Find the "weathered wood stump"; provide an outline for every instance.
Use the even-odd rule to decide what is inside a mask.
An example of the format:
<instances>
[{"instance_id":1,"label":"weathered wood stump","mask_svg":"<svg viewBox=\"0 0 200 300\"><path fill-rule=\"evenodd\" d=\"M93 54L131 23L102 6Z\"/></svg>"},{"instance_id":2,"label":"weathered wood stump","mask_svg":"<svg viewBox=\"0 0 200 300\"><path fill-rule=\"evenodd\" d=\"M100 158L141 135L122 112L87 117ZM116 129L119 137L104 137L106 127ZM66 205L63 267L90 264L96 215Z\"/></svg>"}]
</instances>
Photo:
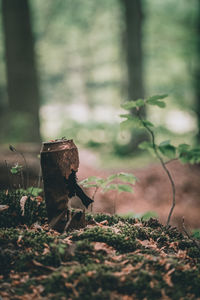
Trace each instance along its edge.
<instances>
[{"instance_id":1,"label":"weathered wood stump","mask_svg":"<svg viewBox=\"0 0 200 300\"><path fill-rule=\"evenodd\" d=\"M41 164L44 188L46 206L47 210L49 224L52 228L57 230L61 232L66 229L72 227L71 221L75 218L76 219L75 213L71 217L71 213L68 207L68 199L76 195L80 197L83 192L83 197L82 202L86 201L86 204L83 204L87 207L92 201L89 197L87 197L81 189L76 182L76 172L78 171L79 163L78 149L72 140L61 139L51 142L43 143L41 151ZM84 224L83 217L80 217L80 210L78 219L80 219L82 224L83 222Z\"/></svg>"}]
</instances>

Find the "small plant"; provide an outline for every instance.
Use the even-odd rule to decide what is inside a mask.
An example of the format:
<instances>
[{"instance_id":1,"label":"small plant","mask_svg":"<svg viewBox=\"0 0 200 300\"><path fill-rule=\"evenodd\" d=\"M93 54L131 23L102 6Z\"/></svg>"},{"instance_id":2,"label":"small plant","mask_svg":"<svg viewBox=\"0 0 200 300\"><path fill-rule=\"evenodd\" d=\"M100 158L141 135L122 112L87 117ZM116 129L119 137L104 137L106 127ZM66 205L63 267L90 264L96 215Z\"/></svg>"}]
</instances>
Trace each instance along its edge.
<instances>
[{"instance_id":1,"label":"small plant","mask_svg":"<svg viewBox=\"0 0 200 300\"><path fill-rule=\"evenodd\" d=\"M173 160L179 160L183 163L190 163L192 164L200 162L200 148L191 148L191 146L187 144L182 144L175 146L171 144L170 140L163 141L158 145L156 144L154 130L153 131L154 126L152 123L142 117L141 110L144 106L148 105L152 105L161 108L166 108L166 103L162 100L168 96L166 95L156 95L146 99L140 99L133 101L126 102L121 106L130 113L119 115L127 120L122 121L120 125L122 130L137 128L141 128L146 130L149 134L151 138L150 142L146 141L142 142L139 146L142 150L147 150L151 153L153 152L160 162L168 178L171 185L172 191L172 204L168 215L167 222L167 226L169 225L171 218L176 202L176 190L174 181L170 172L166 165ZM137 113L133 115L133 110Z\"/></svg>"},{"instance_id":2,"label":"small plant","mask_svg":"<svg viewBox=\"0 0 200 300\"><path fill-rule=\"evenodd\" d=\"M121 172L120 173L114 174L111 175L106 178L102 178L94 176L89 177L81 181L80 183L83 187L87 188L91 188L91 187L95 188L92 198L93 201L96 194L99 189L104 193L108 191L113 190L117 191L118 193L123 192L127 192L132 193L133 191L133 186L137 180L137 179L133 174ZM114 214L116 211L116 198L114 201Z\"/></svg>"},{"instance_id":3,"label":"small plant","mask_svg":"<svg viewBox=\"0 0 200 300\"><path fill-rule=\"evenodd\" d=\"M14 176L16 174L20 174L22 171L23 167L17 163L15 165L11 167L10 171Z\"/></svg>"},{"instance_id":4,"label":"small plant","mask_svg":"<svg viewBox=\"0 0 200 300\"><path fill-rule=\"evenodd\" d=\"M23 160L25 165L26 171L26 184L24 183L23 168L22 166L18 165L18 163L13 167L11 169L11 173L14 174L18 174L19 172L21 173L22 181L23 188L25 188L26 189L29 185L29 178L28 167L27 162L23 153L18 151L16 148L11 145L9 145L9 147L10 151L17 154L22 157Z\"/></svg>"}]
</instances>

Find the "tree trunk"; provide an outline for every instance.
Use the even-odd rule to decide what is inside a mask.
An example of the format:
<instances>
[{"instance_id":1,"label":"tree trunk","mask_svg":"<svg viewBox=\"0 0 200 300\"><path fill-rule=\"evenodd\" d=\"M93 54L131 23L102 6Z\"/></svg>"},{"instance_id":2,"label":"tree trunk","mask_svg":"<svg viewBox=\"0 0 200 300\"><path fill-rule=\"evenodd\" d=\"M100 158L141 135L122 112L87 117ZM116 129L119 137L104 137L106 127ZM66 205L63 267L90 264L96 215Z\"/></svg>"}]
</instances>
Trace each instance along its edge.
<instances>
[{"instance_id":1,"label":"tree trunk","mask_svg":"<svg viewBox=\"0 0 200 300\"><path fill-rule=\"evenodd\" d=\"M37 73L35 60L33 35L31 25L29 5L28 0L2 0L3 27L4 31L7 78L8 101L9 105L9 115L10 119L7 130L7 134L12 136L12 130L14 130L16 140L25 142L29 141L40 142L39 120L39 93Z\"/></svg>"},{"instance_id":2,"label":"tree trunk","mask_svg":"<svg viewBox=\"0 0 200 300\"><path fill-rule=\"evenodd\" d=\"M143 20L142 7L142 0L121 0L122 5L124 12L125 29L124 34L124 43L123 47L125 51L126 58L127 74L127 100L136 100L144 97L143 71L143 63L142 40L142 24ZM127 152L132 152L136 150L138 145L147 138L146 133L140 131L136 132L134 131L132 135L131 141L127 149ZM140 113L145 117L145 111L143 108Z\"/></svg>"},{"instance_id":3,"label":"tree trunk","mask_svg":"<svg viewBox=\"0 0 200 300\"><path fill-rule=\"evenodd\" d=\"M125 46L126 52L127 72L128 76L127 81L128 85L127 89L128 93L128 100L135 100L140 98L144 98L143 74L143 64L142 41L142 23L143 19L142 14L142 5L141 0L121 0L124 6L125 26Z\"/></svg>"},{"instance_id":4,"label":"tree trunk","mask_svg":"<svg viewBox=\"0 0 200 300\"><path fill-rule=\"evenodd\" d=\"M197 52L196 63L195 77L194 80L195 85L196 103L196 112L197 116L198 126L197 141L199 145L200 143L200 0L198 0L198 10L197 14L196 33L197 44L196 48Z\"/></svg>"}]
</instances>

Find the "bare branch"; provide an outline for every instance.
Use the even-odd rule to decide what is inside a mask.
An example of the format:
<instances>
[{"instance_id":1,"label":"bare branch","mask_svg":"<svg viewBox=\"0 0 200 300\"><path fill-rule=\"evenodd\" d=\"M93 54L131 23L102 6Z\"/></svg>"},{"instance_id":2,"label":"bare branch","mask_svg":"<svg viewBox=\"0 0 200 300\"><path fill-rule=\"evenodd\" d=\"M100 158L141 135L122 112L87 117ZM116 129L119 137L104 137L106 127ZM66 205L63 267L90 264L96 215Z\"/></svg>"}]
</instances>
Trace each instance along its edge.
<instances>
[{"instance_id":1,"label":"bare branch","mask_svg":"<svg viewBox=\"0 0 200 300\"><path fill-rule=\"evenodd\" d=\"M185 226L184 217L182 217L182 227L184 232L189 239L196 245L199 250L200 250L200 246L195 239L191 237L191 236L188 232Z\"/></svg>"}]
</instances>

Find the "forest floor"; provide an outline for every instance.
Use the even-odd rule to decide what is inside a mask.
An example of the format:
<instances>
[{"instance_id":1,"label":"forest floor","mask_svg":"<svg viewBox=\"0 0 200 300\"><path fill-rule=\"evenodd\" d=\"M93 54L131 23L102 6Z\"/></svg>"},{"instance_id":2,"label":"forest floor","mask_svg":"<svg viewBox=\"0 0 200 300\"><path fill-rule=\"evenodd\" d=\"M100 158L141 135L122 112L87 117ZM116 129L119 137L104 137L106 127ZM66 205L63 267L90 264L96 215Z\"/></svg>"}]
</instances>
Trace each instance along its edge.
<instances>
[{"instance_id":1,"label":"forest floor","mask_svg":"<svg viewBox=\"0 0 200 300\"><path fill-rule=\"evenodd\" d=\"M0 294L3 300L56 299L91 299L99 300L108 299L114 300L120 299L124 300L139 299L200 299L200 254L199 241L185 236L174 227L165 227L156 219L151 218L147 220L120 217L116 215L98 214L94 215L86 214L86 227L61 234L49 228L47 223L44 199L40 196L32 196L27 199L24 205L20 204L21 195L17 193L0 192L0 204L10 206L1 210L0 227Z\"/></svg>"},{"instance_id":2,"label":"forest floor","mask_svg":"<svg viewBox=\"0 0 200 300\"><path fill-rule=\"evenodd\" d=\"M138 162L141 158L137 159L133 157L127 158L124 163L119 160L115 162L115 158L112 163L104 163L110 166L103 169L101 164L99 164L98 157L96 153L86 150L79 150L80 161L80 165L78 173L78 179L81 180L91 176L98 176L104 178L109 175L118 172L128 172L134 174L138 179L134 187L134 193L121 193L118 195L113 191L103 194L99 188L95 196L93 210L94 213L101 213L139 215L149 211L156 213L161 223L165 225L172 203L172 193L169 181L165 173L160 165L155 160L149 161L149 165L145 166L139 167ZM200 165L184 165L175 160L167 165L171 173L176 187L176 205L172 217L171 224L178 227L179 230L182 230L182 218L184 217L187 228L200 228L200 220L199 216L200 206L200 186L199 182L200 174ZM4 148L0 150L0 190L8 188L12 183L13 179L9 173L10 168L17 162L22 165L25 165L22 157ZM29 169L29 174L30 184L34 186L38 186L39 164L38 154L41 146L23 145L18 150L24 152ZM77 208L81 206L80 201L74 199L71 205ZM91 188L86 191L91 197L94 193L94 189ZM120 161L121 167L118 167L118 161ZM135 166L134 159L137 163L137 167ZM6 167L5 160L8 162ZM112 160L112 155L109 159Z\"/></svg>"}]
</instances>

